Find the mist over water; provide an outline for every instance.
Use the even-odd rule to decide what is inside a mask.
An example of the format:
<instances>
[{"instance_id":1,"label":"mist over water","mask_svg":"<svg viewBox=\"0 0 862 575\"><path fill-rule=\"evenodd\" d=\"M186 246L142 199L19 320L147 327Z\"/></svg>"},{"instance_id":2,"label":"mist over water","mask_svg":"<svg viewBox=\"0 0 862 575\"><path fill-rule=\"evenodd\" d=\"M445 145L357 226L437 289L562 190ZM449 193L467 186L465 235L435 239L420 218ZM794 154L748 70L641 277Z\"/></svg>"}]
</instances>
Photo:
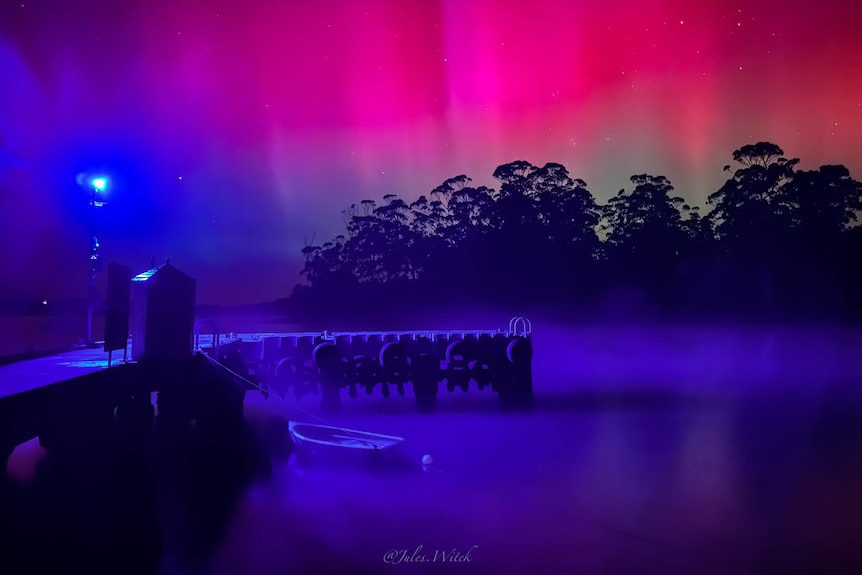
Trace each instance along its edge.
<instances>
[{"instance_id":1,"label":"mist over water","mask_svg":"<svg viewBox=\"0 0 862 575\"><path fill-rule=\"evenodd\" d=\"M839 565L855 560L862 507L847 482L862 475L862 426L859 422L858 368L849 352L862 344L860 333L832 328L745 327L694 325L586 325L555 323L541 319L533 321L535 409L529 413L500 413L493 392L442 392L436 414L417 415L411 397L345 399L343 415L327 419L331 424L405 436L404 466L394 469L300 470L286 462L276 467L275 477L250 489L238 510L232 527L215 562L215 573L229 573L243 565L255 573L275 573L274 563L306 569L348 565L370 572L397 572L398 568L441 573L452 567L438 562L387 564L386 551L430 557L436 550L475 548L465 571L496 573L541 566L554 572L759 573L790 566ZM252 417L310 418L293 407L250 394L246 405ZM425 453L433 454L435 470L423 469L420 460ZM299 407L316 414L315 397L307 397ZM836 480L825 461L843 461ZM843 505L849 512L829 515Z\"/></svg>"},{"instance_id":2,"label":"mist over water","mask_svg":"<svg viewBox=\"0 0 862 575\"><path fill-rule=\"evenodd\" d=\"M344 397L342 414L322 418L330 424L405 437L402 453L393 463L378 467L299 463L285 453L287 419L319 422L319 396L281 399L251 391L246 395L245 412L251 432L273 471L240 489L203 564L212 575L332 572L505 573L541 569L549 573L747 573L835 571L862 560L862 502L856 488L862 478L862 406L858 387L861 332L837 327L655 321L578 322L538 312L532 315L535 408L528 413L504 413L491 390L441 391L436 413L418 414L408 385L407 395ZM459 313L381 321L377 329L505 328L509 317L496 313ZM311 326L281 324L274 318L216 318L221 332L305 330ZM217 465L196 478L195 490L217 489L225 472ZM18 449L10 467L40 466L32 444ZM170 552L161 560L163 573L182 573ZM468 553L469 560L457 565L443 559ZM425 453L434 457L430 468L420 464ZM24 469L20 481L33 481Z\"/></svg>"}]
</instances>

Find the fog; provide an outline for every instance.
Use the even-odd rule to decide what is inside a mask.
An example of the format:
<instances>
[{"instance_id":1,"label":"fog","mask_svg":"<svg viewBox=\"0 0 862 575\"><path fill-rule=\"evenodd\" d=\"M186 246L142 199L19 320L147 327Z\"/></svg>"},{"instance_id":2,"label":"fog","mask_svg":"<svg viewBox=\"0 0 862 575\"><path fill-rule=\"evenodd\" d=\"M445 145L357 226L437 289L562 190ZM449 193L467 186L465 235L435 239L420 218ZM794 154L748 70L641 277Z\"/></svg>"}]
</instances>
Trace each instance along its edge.
<instances>
[{"instance_id":1,"label":"fog","mask_svg":"<svg viewBox=\"0 0 862 575\"><path fill-rule=\"evenodd\" d=\"M287 420L320 422L319 396L277 398L249 390L244 407L251 434L273 471L238 490L235 505L225 504L219 487L237 463L216 464L198 473L191 488L213 507L229 506L211 550L201 559L211 575L335 572L498 573L537 571L552 573L707 573L833 572L862 561L862 501L857 490L862 477L862 405L858 387L861 332L833 326L735 325L730 322L674 322L645 318L629 321L572 321L561 314L532 313L534 409L521 413L504 413L491 389L448 392L442 387L435 413L418 414L408 385L406 395L345 397L342 414L322 417L324 423L405 437L402 452L386 465L336 465L319 461L301 464L289 454ZM384 320L365 329L505 329L510 317L493 310L470 315L463 312ZM220 331L275 331L309 328L260 317L217 317ZM41 462L37 443L18 448L9 463L15 480L26 486ZM162 573L184 573L175 529L163 527ZM430 468L420 463L427 453L435 460Z\"/></svg>"},{"instance_id":2,"label":"fog","mask_svg":"<svg viewBox=\"0 0 862 575\"><path fill-rule=\"evenodd\" d=\"M859 369L849 352L862 343L859 333L833 328L750 327L646 324L564 325L539 317L533 321L535 409L529 413L501 413L492 391L442 392L436 414L416 415L412 397L364 396L344 401L344 414L326 419L329 423L406 437L402 465L394 469L303 469L288 461L277 465L273 479L250 490L239 509L215 564L215 572L277 573L279 565L299 570L345 567L380 573L406 566L418 572L443 572L452 567L430 559L435 551L474 548L466 572L499 573L543 567L547 572L606 573L756 573L844 563L858 557L862 500L851 490L852 478L862 478L860 403L854 386ZM298 406L249 394L246 406L252 420L279 417L317 421L315 397L308 397ZM426 564L388 565L386 552L402 558L426 556ZM424 469L419 461L424 453L434 455L434 469Z\"/></svg>"}]
</instances>

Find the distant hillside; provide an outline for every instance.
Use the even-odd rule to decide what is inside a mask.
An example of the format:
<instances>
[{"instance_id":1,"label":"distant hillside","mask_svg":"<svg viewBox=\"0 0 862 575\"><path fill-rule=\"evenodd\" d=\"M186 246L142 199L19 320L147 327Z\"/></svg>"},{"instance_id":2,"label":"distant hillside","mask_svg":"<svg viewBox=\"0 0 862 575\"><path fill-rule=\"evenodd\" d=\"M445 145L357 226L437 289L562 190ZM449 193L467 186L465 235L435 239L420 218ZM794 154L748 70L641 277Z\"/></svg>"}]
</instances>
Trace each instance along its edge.
<instances>
[{"instance_id":1,"label":"distant hillside","mask_svg":"<svg viewBox=\"0 0 862 575\"><path fill-rule=\"evenodd\" d=\"M0 316L41 316L74 315L86 313L86 299L51 300L29 299L2 299L0 302Z\"/></svg>"},{"instance_id":2,"label":"distant hillside","mask_svg":"<svg viewBox=\"0 0 862 575\"><path fill-rule=\"evenodd\" d=\"M278 301L235 306L211 305L198 305L196 309L198 317L215 316L238 316L261 315L287 315L287 305L286 300L276 300Z\"/></svg>"},{"instance_id":3,"label":"distant hillside","mask_svg":"<svg viewBox=\"0 0 862 575\"><path fill-rule=\"evenodd\" d=\"M87 304L86 299L56 299L48 300L26 299L6 299L0 300L0 316L53 316L82 315L86 314ZM287 315L286 299L278 301L236 306L212 305L198 305L196 310L198 317L219 316L276 315Z\"/></svg>"}]
</instances>

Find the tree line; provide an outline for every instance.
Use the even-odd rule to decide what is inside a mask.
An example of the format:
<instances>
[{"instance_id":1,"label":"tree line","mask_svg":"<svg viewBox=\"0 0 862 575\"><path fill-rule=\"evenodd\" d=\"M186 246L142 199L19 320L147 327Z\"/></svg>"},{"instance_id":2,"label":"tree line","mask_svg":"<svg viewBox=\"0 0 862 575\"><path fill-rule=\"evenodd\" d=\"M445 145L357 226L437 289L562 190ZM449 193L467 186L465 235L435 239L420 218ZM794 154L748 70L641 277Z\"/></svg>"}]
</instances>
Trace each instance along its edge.
<instances>
[{"instance_id":1,"label":"tree line","mask_svg":"<svg viewBox=\"0 0 862 575\"><path fill-rule=\"evenodd\" d=\"M862 228L857 223L862 206L862 186L843 165L825 165L810 171L798 169L799 159L787 159L779 145L763 141L734 151L726 182L707 198L707 214L678 197L668 177L645 174L633 175L630 186L600 205L583 180L572 177L563 165L551 162L540 167L521 160L499 166L493 173L499 187L474 186L466 174L451 178L411 203L391 194L378 201L366 199L342 212L346 231L323 244L303 247L305 283L297 284L287 302L292 313L317 315L372 312L409 306L428 307L475 303L519 309L546 305L584 311L620 307L636 299L646 309L667 314L724 314L777 319L862 317Z\"/></svg>"}]
</instances>

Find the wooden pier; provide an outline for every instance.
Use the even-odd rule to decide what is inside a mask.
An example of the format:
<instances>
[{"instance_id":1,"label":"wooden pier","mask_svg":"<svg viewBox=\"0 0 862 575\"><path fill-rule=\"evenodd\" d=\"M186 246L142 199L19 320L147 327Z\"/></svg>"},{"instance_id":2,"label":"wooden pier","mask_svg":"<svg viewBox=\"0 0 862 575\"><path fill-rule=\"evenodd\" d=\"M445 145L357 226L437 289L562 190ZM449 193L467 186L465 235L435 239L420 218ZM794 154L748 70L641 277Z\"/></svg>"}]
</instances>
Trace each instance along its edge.
<instances>
[{"instance_id":1,"label":"wooden pier","mask_svg":"<svg viewBox=\"0 0 862 575\"><path fill-rule=\"evenodd\" d=\"M45 449L75 457L101 437L116 435L131 439L147 436L153 425L183 433L194 420L196 428L219 430L242 422L244 395L250 389L298 398L311 392L322 396L321 409L327 413L340 410L343 394L353 398L378 392L386 399L393 391L403 396L410 388L420 410L433 410L443 382L449 393L491 387L505 409L530 407L532 400L532 326L525 317L512 318L505 329L478 330L472 329L393 331L220 334L212 320L195 321L195 281L168 262L134 276L126 266L109 265L109 289L104 342L98 349L81 349L0 366L0 462L5 463L16 446L36 437ZM111 365L112 354L120 352L123 360Z\"/></svg>"},{"instance_id":2,"label":"wooden pier","mask_svg":"<svg viewBox=\"0 0 862 575\"><path fill-rule=\"evenodd\" d=\"M222 350L227 345L233 346L231 354L219 351L211 356L222 358L232 357L235 364L244 364L242 376L266 392L272 391L282 397L291 394L298 401L307 393L322 394L322 410L332 412L340 410L343 392L350 398L378 393L387 399L393 392L402 395L412 390L419 409L425 411L433 409L442 384L449 393L487 387L497 393L504 408L528 408L532 401L532 359L531 324L526 318L512 318L506 329L482 329L277 333L229 334L200 335L200 328L212 322L197 322L195 333L195 347Z\"/></svg>"},{"instance_id":3,"label":"wooden pier","mask_svg":"<svg viewBox=\"0 0 862 575\"><path fill-rule=\"evenodd\" d=\"M203 353L191 355L186 359L155 362L120 362L108 367L107 353L100 350L82 349L47 357L0 366L0 462L5 473L7 460L16 446L37 437L42 447L65 459L72 459L89 450L108 436L146 436L152 429L158 408L158 423L162 428L182 430L192 419L204 427L216 419L225 426L241 421L245 388L243 383L206 359Z\"/></svg>"},{"instance_id":4,"label":"wooden pier","mask_svg":"<svg viewBox=\"0 0 862 575\"><path fill-rule=\"evenodd\" d=\"M449 392L488 387L497 393L504 408L528 408L532 400L531 349L530 333L507 330L419 330L415 331L267 333L206 335L196 334L193 351L185 358L110 362L104 349L77 349L64 353L0 366L0 461L5 461L17 445L37 437L44 448L76 452L98 436L136 427L141 434L152 426L157 408L159 425L187 426L191 420L207 423L207 417L241 419L244 394L251 389L284 397L290 392L297 400L307 393L321 394L323 411L339 411L343 394L355 399L361 390L366 396L378 392L385 398L393 392L403 395L411 388L419 410L433 410L442 383Z\"/></svg>"}]
</instances>

